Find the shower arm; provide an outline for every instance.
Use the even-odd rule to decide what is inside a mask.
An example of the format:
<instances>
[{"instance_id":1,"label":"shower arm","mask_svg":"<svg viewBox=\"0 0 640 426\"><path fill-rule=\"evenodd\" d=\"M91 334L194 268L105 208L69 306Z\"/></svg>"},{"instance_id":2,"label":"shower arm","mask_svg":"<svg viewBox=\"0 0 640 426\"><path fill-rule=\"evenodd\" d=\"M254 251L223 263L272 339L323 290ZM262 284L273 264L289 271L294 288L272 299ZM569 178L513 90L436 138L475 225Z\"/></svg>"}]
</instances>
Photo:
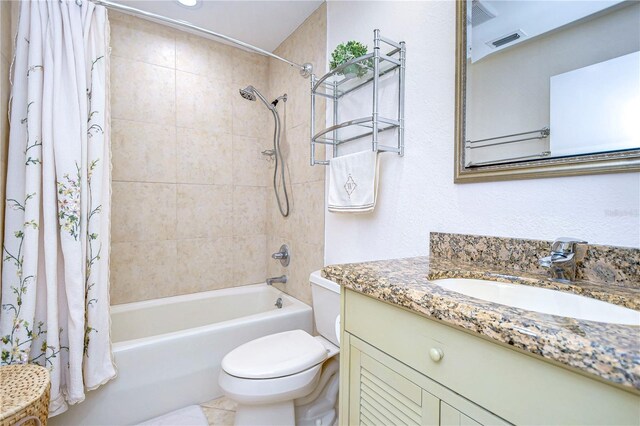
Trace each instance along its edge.
<instances>
[{"instance_id":1,"label":"shower arm","mask_svg":"<svg viewBox=\"0 0 640 426\"><path fill-rule=\"evenodd\" d=\"M88 0L95 4L131 15L134 15L145 19L164 23L170 26L175 27L208 36L218 38L275 59L279 60L299 69L300 75L306 79L313 74L313 65L310 63L299 64L288 60L258 47L219 33L197 26L185 21L170 18L150 12L135 8L122 4L106 0Z\"/></svg>"},{"instance_id":2,"label":"shower arm","mask_svg":"<svg viewBox=\"0 0 640 426\"><path fill-rule=\"evenodd\" d=\"M253 92L263 103L267 108L273 112L273 111L275 108L276 107L272 104L270 104L258 90L254 88L253 91Z\"/></svg>"}]
</instances>

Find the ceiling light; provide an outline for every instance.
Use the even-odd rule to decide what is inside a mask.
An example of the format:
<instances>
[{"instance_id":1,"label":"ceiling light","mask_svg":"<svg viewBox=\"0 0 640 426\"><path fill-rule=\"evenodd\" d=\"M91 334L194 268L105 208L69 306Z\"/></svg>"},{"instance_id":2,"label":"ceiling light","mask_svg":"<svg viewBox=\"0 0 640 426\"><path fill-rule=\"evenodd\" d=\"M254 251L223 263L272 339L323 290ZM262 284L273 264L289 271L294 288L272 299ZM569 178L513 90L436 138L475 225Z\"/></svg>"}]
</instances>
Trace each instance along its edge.
<instances>
[{"instance_id":1,"label":"ceiling light","mask_svg":"<svg viewBox=\"0 0 640 426\"><path fill-rule=\"evenodd\" d=\"M194 7L198 4L198 0L176 0L182 5L188 7Z\"/></svg>"}]
</instances>

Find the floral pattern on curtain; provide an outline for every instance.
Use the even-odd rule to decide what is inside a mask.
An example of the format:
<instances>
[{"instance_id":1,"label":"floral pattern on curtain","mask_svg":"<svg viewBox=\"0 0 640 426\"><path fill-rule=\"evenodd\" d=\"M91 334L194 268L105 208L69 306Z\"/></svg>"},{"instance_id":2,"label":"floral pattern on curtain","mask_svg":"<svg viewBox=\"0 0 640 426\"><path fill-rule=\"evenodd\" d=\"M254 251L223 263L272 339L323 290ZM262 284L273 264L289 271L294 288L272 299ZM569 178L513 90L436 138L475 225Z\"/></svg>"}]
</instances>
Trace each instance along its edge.
<instances>
[{"instance_id":1,"label":"floral pattern on curtain","mask_svg":"<svg viewBox=\"0 0 640 426\"><path fill-rule=\"evenodd\" d=\"M108 86L109 34L106 10L86 0L25 0L21 2L13 70L5 222L0 319L0 365L29 362L48 367L52 380L50 413L54 415L65 411L68 405L83 401L86 390L94 389L115 376L110 339L109 297L110 155Z\"/></svg>"}]
</instances>

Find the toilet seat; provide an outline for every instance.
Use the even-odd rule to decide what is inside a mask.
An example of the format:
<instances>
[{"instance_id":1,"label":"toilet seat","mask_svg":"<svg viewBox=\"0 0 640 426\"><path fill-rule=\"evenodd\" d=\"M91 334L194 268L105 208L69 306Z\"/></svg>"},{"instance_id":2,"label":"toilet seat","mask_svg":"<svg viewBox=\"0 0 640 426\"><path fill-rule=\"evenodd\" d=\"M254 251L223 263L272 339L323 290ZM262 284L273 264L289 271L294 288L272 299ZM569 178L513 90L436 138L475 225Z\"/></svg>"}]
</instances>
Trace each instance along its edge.
<instances>
[{"instance_id":1,"label":"toilet seat","mask_svg":"<svg viewBox=\"0 0 640 426\"><path fill-rule=\"evenodd\" d=\"M317 385L320 378L320 373L322 368L322 364L318 364L302 372L284 377L269 379L253 379L241 378L230 375L222 369L219 376L219 384L227 396L241 404L267 404L276 403L289 400L293 400L307 395L312 392Z\"/></svg>"},{"instance_id":2,"label":"toilet seat","mask_svg":"<svg viewBox=\"0 0 640 426\"><path fill-rule=\"evenodd\" d=\"M315 366L320 366L327 358L327 350L323 344L303 330L292 330L259 338L242 345L228 353L222 361L222 369L226 374L241 379L248 379L254 381L283 378L305 372Z\"/></svg>"}]
</instances>

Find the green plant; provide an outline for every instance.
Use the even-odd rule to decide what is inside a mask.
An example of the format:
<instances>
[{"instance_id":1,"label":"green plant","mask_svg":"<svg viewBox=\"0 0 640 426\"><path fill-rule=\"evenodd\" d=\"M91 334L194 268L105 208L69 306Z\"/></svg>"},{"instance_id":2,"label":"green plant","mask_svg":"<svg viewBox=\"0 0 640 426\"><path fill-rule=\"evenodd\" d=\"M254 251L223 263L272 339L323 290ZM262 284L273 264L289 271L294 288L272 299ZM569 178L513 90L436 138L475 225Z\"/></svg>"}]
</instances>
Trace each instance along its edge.
<instances>
[{"instance_id":1,"label":"green plant","mask_svg":"<svg viewBox=\"0 0 640 426\"><path fill-rule=\"evenodd\" d=\"M365 55L367 52L367 46L357 41L352 40L345 43L339 44L331 54L330 69L333 70L342 64L358 57ZM359 78L366 73L371 64L371 60L368 60L361 63L354 64L347 67L337 74L356 74Z\"/></svg>"}]
</instances>

